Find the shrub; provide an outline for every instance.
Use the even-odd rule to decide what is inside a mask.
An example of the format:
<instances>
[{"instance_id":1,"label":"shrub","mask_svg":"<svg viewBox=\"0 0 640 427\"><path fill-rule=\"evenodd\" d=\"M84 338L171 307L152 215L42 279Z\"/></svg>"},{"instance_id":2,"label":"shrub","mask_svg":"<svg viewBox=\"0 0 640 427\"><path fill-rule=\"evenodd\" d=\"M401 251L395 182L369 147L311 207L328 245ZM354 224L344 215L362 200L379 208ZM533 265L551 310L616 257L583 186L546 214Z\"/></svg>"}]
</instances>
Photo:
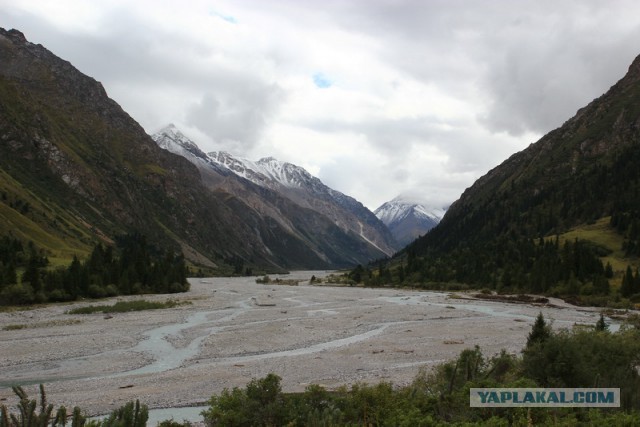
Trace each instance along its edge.
<instances>
[{"instance_id":1,"label":"shrub","mask_svg":"<svg viewBox=\"0 0 640 427\"><path fill-rule=\"evenodd\" d=\"M60 289L55 289L49 293L49 298L48 296L49 301L54 302L59 302L68 301L72 299L71 297L62 290Z\"/></svg>"},{"instance_id":2,"label":"shrub","mask_svg":"<svg viewBox=\"0 0 640 427\"><path fill-rule=\"evenodd\" d=\"M0 293L0 300L2 300L4 304L13 305L17 305L30 304L34 302L35 298L34 293L32 287L28 284L12 284L3 289Z\"/></svg>"},{"instance_id":3,"label":"shrub","mask_svg":"<svg viewBox=\"0 0 640 427\"><path fill-rule=\"evenodd\" d=\"M105 287L105 297L110 297L117 296L119 293L117 286L114 284L110 284Z\"/></svg>"},{"instance_id":4,"label":"shrub","mask_svg":"<svg viewBox=\"0 0 640 427\"><path fill-rule=\"evenodd\" d=\"M94 298L102 298L106 296L106 294L105 289L100 286L95 284L91 284L88 288L87 294L88 292L89 297Z\"/></svg>"}]
</instances>

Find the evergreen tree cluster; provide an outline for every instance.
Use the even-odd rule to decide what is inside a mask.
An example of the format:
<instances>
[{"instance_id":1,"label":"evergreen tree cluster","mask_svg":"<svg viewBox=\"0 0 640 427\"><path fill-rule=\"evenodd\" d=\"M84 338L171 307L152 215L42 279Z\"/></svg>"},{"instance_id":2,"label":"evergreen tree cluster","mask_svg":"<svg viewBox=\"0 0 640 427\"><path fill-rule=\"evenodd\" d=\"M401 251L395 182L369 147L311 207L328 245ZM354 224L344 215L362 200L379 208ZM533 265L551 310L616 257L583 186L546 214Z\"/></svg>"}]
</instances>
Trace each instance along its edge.
<instances>
[{"instance_id":1,"label":"evergreen tree cluster","mask_svg":"<svg viewBox=\"0 0 640 427\"><path fill-rule=\"evenodd\" d=\"M4 235L0 240L0 286L17 282L17 275L16 270L18 265L24 265L24 252L22 244L19 240Z\"/></svg>"},{"instance_id":2,"label":"evergreen tree cluster","mask_svg":"<svg viewBox=\"0 0 640 427\"><path fill-rule=\"evenodd\" d=\"M630 266L628 266L624 275L620 289L621 296L628 298L640 293L640 274L637 267L634 274Z\"/></svg>"},{"instance_id":3,"label":"evergreen tree cluster","mask_svg":"<svg viewBox=\"0 0 640 427\"><path fill-rule=\"evenodd\" d=\"M174 293L188 290L187 269L183 255L176 255L171 251L162 251L149 245L143 235L135 234L118 238L118 249L98 243L89 257L82 263L75 255L69 267L47 268L49 260L32 246L26 255L18 241L6 238L2 240L2 263L13 268L14 275L3 274L3 279L0 283L0 302L5 305L38 303L50 301L68 301L83 297L98 298L119 295L128 295L146 293ZM24 269L19 282L15 271L17 267Z\"/></svg>"},{"instance_id":4,"label":"evergreen tree cluster","mask_svg":"<svg viewBox=\"0 0 640 427\"><path fill-rule=\"evenodd\" d=\"M612 215L610 223L625 239L622 249L624 250L626 256L640 256L640 214L637 212L617 212Z\"/></svg>"},{"instance_id":5,"label":"evergreen tree cluster","mask_svg":"<svg viewBox=\"0 0 640 427\"><path fill-rule=\"evenodd\" d=\"M370 286L390 284L421 284L426 287L431 284L444 283L456 283L479 287L487 287L503 292L519 292L548 293L562 295L608 295L610 291L609 279L614 275L611 265L603 265L600 257L607 254L607 250L584 240L567 241L560 245L558 238L538 239L534 240L509 236L503 236L481 247L461 245L444 257L437 256L428 250L423 252L418 240L405 249L406 258L392 268L379 260L377 268L369 269L359 266L350 273L349 278ZM421 257L418 253L427 253Z\"/></svg>"},{"instance_id":6,"label":"evergreen tree cluster","mask_svg":"<svg viewBox=\"0 0 640 427\"><path fill-rule=\"evenodd\" d=\"M531 148L517 154L481 179L454 204L438 226L396 255L395 264L402 262L401 268L392 269L393 283L455 283L478 287L569 295L606 295L613 272L610 266L602 266L598 259L607 254L603 248L581 241L558 246L552 239L574 227L610 217L610 226L624 238L623 250L628 258L640 257L640 148L636 126L632 127L634 134L617 134L628 128L613 126L616 120L613 113L607 113L613 122L592 121L583 127L550 133ZM596 141L610 149L575 156L570 162L567 155L575 147L592 148L598 145L580 145L585 140ZM616 101L630 107L627 97ZM612 140L625 141L613 145ZM537 244L542 237L546 243Z\"/></svg>"}]
</instances>

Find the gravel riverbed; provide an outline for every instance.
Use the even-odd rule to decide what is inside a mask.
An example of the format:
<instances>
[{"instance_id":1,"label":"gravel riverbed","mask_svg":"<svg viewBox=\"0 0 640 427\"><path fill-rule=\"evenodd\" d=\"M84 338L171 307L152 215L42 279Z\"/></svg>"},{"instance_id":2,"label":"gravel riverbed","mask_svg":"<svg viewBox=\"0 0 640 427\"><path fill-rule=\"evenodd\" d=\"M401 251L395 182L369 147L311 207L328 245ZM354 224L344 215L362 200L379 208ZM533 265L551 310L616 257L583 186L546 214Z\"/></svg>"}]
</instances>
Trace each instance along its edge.
<instances>
[{"instance_id":1,"label":"gravel riverbed","mask_svg":"<svg viewBox=\"0 0 640 427\"><path fill-rule=\"evenodd\" d=\"M109 300L50 305L30 310L0 313L0 403L13 408L17 400L10 389L12 384L24 385L32 397L37 397L37 384L44 382L50 404L72 407L79 406L90 415L107 413L130 400L138 399L152 408L200 405L222 389L245 385L253 378L260 378L271 372L280 375L284 391L301 391L312 382L330 388L352 383L388 381L398 385L409 383L419 371L454 357L462 350L478 345L488 357L503 349L515 354L521 350L535 318L540 311L553 322L553 328L571 327L575 324L595 324L599 316L597 309L578 308L553 299L550 304L516 304L467 298L462 294L409 290L319 286L309 285L310 276L322 277L326 272L297 272L281 277L301 280L299 286L255 283L255 278L224 278L190 279L191 291L181 294L113 298ZM152 301L176 300L184 303L174 308L116 314L71 315L66 312L72 308L142 298Z\"/></svg>"}]
</instances>

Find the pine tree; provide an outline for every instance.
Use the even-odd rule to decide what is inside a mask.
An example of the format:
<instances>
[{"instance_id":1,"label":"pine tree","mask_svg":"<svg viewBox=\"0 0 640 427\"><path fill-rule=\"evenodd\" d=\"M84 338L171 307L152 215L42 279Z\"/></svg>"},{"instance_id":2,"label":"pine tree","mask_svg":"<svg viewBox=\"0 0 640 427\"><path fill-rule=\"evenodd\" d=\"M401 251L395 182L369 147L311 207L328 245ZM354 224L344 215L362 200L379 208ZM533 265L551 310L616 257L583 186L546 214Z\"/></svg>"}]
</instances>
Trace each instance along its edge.
<instances>
[{"instance_id":1,"label":"pine tree","mask_svg":"<svg viewBox=\"0 0 640 427\"><path fill-rule=\"evenodd\" d=\"M628 298L635 293L635 289L634 282L635 282L632 271L630 266L628 265L624 276L622 282L620 289L621 296Z\"/></svg>"},{"instance_id":2,"label":"pine tree","mask_svg":"<svg viewBox=\"0 0 640 427\"><path fill-rule=\"evenodd\" d=\"M542 343L548 339L551 335L551 330L549 324L548 326L541 312L540 312L536 319L531 331L528 336L526 346L528 348L537 343Z\"/></svg>"}]
</instances>

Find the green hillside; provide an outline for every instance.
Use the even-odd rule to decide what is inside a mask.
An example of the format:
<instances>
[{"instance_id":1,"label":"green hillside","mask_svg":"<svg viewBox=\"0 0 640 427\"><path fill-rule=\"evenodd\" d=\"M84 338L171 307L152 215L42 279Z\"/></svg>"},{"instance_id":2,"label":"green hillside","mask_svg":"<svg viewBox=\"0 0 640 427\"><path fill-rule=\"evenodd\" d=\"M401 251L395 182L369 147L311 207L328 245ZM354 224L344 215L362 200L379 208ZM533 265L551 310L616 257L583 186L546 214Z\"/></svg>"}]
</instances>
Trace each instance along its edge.
<instances>
[{"instance_id":1,"label":"green hillside","mask_svg":"<svg viewBox=\"0 0 640 427\"><path fill-rule=\"evenodd\" d=\"M564 124L521 152L517 153L479 179L454 203L438 226L403 250L391 263L396 266L387 273L395 283L452 284L459 286L486 287L504 292L537 292L565 295L598 296L602 301L614 298L628 265L635 272L638 265L640 227L640 56L630 66L628 74L602 96L592 102ZM636 272L632 295L640 292L640 278Z\"/></svg>"},{"instance_id":2,"label":"green hillside","mask_svg":"<svg viewBox=\"0 0 640 427\"><path fill-rule=\"evenodd\" d=\"M6 171L0 169L0 236L11 236L25 242L32 242L38 247L46 251L54 263L56 259L71 260L74 255L85 256L89 253L95 233L91 233L88 225L77 218L72 217L67 210L63 209L49 198L44 200L12 178Z\"/></svg>"},{"instance_id":3,"label":"green hillside","mask_svg":"<svg viewBox=\"0 0 640 427\"><path fill-rule=\"evenodd\" d=\"M576 227L559 236L562 244L567 240L572 241L576 239L589 241L610 251L609 254L601 257L602 262L606 265L607 263L612 266L614 273L613 279L611 281L612 286L619 287L627 266L631 265L634 269L640 266L639 260L637 256L628 256L626 251L622 249L626 239L610 225L611 217L604 217L594 223L586 224Z\"/></svg>"}]
</instances>

